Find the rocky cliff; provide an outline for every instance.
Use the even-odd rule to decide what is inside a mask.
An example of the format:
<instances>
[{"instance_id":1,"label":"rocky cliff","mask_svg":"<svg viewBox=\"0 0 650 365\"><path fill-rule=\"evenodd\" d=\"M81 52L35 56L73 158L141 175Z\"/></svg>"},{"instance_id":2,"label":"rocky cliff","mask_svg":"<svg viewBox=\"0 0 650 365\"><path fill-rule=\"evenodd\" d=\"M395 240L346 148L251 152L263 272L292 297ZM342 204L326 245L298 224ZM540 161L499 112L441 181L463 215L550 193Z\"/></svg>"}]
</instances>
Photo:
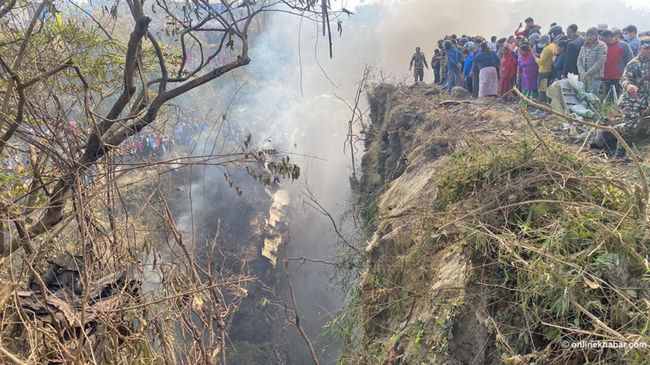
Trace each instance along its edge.
<instances>
[{"instance_id":1,"label":"rocky cliff","mask_svg":"<svg viewBox=\"0 0 650 365\"><path fill-rule=\"evenodd\" d=\"M568 145L553 142L549 127L559 122L551 118L530 122L539 132L534 135L517 104L492 104L493 100L471 101L458 97L453 100L438 88L421 85L408 88L380 85L369 93L372 127L368 130L360 191L372 237L366 249L367 261L358 291L360 341L346 358L349 364L379 364L385 358L388 344L399 338L403 364L497 364L631 363L648 357L645 350L627 351L577 348L572 344L589 341L645 342L648 300L645 230L647 222L642 190L635 176L620 177L620 171L611 171L603 157Z\"/></svg>"}]
</instances>

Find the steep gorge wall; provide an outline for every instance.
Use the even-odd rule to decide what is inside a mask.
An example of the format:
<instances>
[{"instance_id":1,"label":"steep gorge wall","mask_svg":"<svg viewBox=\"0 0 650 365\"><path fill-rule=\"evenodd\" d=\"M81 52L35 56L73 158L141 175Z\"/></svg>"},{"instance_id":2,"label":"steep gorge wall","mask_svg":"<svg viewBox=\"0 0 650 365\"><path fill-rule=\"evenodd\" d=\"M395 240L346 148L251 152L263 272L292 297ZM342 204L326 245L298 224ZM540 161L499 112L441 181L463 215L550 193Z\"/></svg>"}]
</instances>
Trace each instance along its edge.
<instances>
[{"instance_id":1,"label":"steep gorge wall","mask_svg":"<svg viewBox=\"0 0 650 365\"><path fill-rule=\"evenodd\" d=\"M499 114L498 123L492 120L495 114L489 111L476 118L486 104L465 102L442 104L440 89L423 85L402 89L380 84L368 95L371 107L372 129L368 132L367 151L363 159L362 195L376 203L374 234L366 249L368 258L360 286L360 295L363 305L363 347L367 349L362 355L361 363L379 363L391 339L400 338L408 363L446 364L489 363L490 337L480 310L482 300L469 280L471 264L463 249L465 242L463 237L451 231L440 234L427 217L437 193L437 173L453 162L450 155L467 147L469 141L480 139L495 141L507 141L518 127L515 115Z\"/></svg>"},{"instance_id":2,"label":"steep gorge wall","mask_svg":"<svg viewBox=\"0 0 650 365\"><path fill-rule=\"evenodd\" d=\"M503 105L492 100L446 100L450 96L424 84L405 89L382 86L369 95L373 113L373 124L363 165L362 200L371 207L373 235L366 249L367 263L359 287L360 326L362 334L356 364L382 363L388 344L399 338L405 364L433 365L438 364L642 364L649 363L650 285L645 279L650 271L646 258L650 253L648 245L647 188L643 167L612 164L604 153L592 152L574 144L558 142L570 140L560 129L562 119L551 117L534 120L515 105ZM649 151L645 141L635 141L640 155Z\"/></svg>"}]
</instances>

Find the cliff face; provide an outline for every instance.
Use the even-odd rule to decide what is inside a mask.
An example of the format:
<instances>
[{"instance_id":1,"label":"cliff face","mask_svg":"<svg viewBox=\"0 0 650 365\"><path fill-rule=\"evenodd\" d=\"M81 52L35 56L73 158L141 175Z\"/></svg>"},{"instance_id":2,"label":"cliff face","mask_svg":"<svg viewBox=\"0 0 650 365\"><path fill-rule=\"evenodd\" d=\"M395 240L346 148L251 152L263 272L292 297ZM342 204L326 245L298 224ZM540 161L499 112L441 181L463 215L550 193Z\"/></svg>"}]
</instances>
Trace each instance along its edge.
<instances>
[{"instance_id":1,"label":"cliff face","mask_svg":"<svg viewBox=\"0 0 650 365\"><path fill-rule=\"evenodd\" d=\"M639 355L622 352L582 351L564 347L564 342L594 339L583 333L602 333L592 318L599 318L621 339L644 338L647 303L639 299L649 291L640 279L645 267L640 252L645 252L645 204L638 200L639 189L613 177L603 160L572 147L552 142L548 135L535 138L517 105L491 105L492 101L453 100L435 87L420 85L406 89L381 84L368 94L373 125L368 134L360 190L366 206L372 206L372 237L366 249L367 263L359 285L361 341L351 364L375 364L384 360L388 344L399 338L405 364L547 364L575 362L622 363ZM630 325L629 317L613 304L611 295L623 295L616 300L627 301L640 322ZM625 294L625 287L635 287L635 292ZM613 273L612 261L622 265ZM620 215L620 226L612 222ZM544 125L558 122L546 119Z\"/></svg>"},{"instance_id":2,"label":"cliff face","mask_svg":"<svg viewBox=\"0 0 650 365\"><path fill-rule=\"evenodd\" d=\"M393 336L413 339L401 342L407 349L406 355L430 353L429 358L437 364L451 357L467 363L484 363L488 334L481 322L480 313L475 313L477 297L468 282L468 259L463 250L464 240L455 236L453 232L436 233L433 226L427 224L427 211L437 194L437 172L452 162L450 155L465 148L476 139L503 141L513 136L515 114L499 113L499 123L492 122L495 112L489 111L477 117L486 105L464 101L441 103L440 89L420 85L407 90L381 84L369 94L373 127L362 163L363 168L362 191L369 195L377 191L378 224L367 250L368 258L360 289L365 314L364 337L377 355L383 352L381 342L386 343ZM427 351L437 347L445 351ZM505 132L498 124L509 127Z\"/></svg>"}]
</instances>

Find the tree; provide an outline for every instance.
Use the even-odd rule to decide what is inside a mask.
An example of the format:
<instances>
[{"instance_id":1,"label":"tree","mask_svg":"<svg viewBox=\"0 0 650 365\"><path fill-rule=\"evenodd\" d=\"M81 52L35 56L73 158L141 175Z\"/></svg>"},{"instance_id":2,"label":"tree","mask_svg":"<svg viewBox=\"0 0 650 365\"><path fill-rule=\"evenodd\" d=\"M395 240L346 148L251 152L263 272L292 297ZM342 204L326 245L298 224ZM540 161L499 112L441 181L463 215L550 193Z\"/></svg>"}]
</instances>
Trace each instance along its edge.
<instances>
[{"instance_id":1,"label":"tree","mask_svg":"<svg viewBox=\"0 0 650 365\"><path fill-rule=\"evenodd\" d=\"M38 295L10 290L6 296L0 295L0 309L11 306L13 318L20 320L20 329L2 336L22 336L29 341L11 343L13 352L0 347L1 352L18 363L29 357L52 362L99 363L138 355L147 361L225 363L227 332L239 302L246 296L240 285L251 279L245 275L216 274L197 262L173 221L163 194L156 190L156 201L150 203L182 253L182 269L161 287L165 295L145 299L127 268L139 260L127 233L115 233L132 223L122 202L120 176L143 165L132 159L128 169L116 169L118 163L129 160L127 142L162 116L174 99L251 63L249 39L265 15L275 11L296 13L323 24L323 32L329 32L329 10L325 0L263 0L180 1L162 0L95 1L93 6L72 0L28 2L14 0L0 3L0 55L2 103L0 110L0 185L0 218L4 226L0 234L0 254L10 263L5 288L22 287L31 275L33 288L41 289ZM268 182L269 173L296 179L299 169L274 151L255 149L250 136L238 150L225 154L177 158L173 163L254 166L248 171L261 182ZM78 274L81 290L65 302L48 296L49 289L44 277L43 259L62 247L63 236L71 242L80 257L66 260ZM26 311L25 302L44 311L50 329L39 328L34 315L39 310ZM167 322L153 314L162 308L180 313ZM108 304L105 292L127 294ZM192 338L196 346L188 348L176 336ZM65 316L72 304L80 318ZM218 249L213 242L209 253L218 255ZM99 178L88 181L91 173Z\"/></svg>"}]
</instances>

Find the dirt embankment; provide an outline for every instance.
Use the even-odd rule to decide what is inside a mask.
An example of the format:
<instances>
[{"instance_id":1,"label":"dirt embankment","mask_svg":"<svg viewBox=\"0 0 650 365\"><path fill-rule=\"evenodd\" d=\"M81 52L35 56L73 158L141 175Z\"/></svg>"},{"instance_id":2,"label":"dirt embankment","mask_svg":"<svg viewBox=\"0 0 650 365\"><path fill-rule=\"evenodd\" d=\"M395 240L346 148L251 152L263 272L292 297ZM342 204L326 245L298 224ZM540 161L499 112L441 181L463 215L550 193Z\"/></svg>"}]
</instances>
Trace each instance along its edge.
<instances>
[{"instance_id":1,"label":"dirt embankment","mask_svg":"<svg viewBox=\"0 0 650 365\"><path fill-rule=\"evenodd\" d=\"M551 141L549 133L531 134L518 105L490 105L493 100L452 100L438 88L420 85L408 89L379 84L369 95L373 125L369 131L360 190L367 218L375 232L367 247L368 262L359 287L361 313L361 350L350 356L351 364L381 363L388 344L400 338L405 364L508 364L629 363L635 359L648 359L646 351L629 351L565 348L565 343L605 340L641 342L646 340L648 289L642 277L648 271L644 262L646 227L645 201L639 198L642 189L611 171L602 157Z\"/></svg>"}]
</instances>

